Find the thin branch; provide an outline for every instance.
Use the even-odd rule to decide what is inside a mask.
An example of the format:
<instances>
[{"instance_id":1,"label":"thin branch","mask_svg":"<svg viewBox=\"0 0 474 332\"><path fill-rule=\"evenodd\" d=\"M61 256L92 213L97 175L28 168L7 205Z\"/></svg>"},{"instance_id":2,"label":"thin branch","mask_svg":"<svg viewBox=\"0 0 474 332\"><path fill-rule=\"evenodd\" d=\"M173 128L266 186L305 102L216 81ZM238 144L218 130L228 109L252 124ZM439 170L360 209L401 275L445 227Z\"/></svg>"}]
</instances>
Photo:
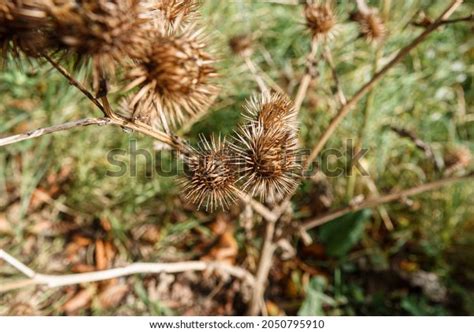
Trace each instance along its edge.
<instances>
[{"instance_id":1,"label":"thin branch","mask_svg":"<svg viewBox=\"0 0 474 332\"><path fill-rule=\"evenodd\" d=\"M300 83L295 99L294 103L296 112L300 110L307 93L308 88L311 81L315 77L314 68L314 64L318 48L318 40L315 38L313 38L311 46L311 50L307 58L306 71Z\"/></svg>"},{"instance_id":2,"label":"thin branch","mask_svg":"<svg viewBox=\"0 0 474 332\"><path fill-rule=\"evenodd\" d=\"M437 170L441 170L442 166L437 159L430 144L425 142L421 139L414 133L404 128L400 128L395 126L389 126L390 130L392 131L402 138L406 138L412 142L416 147L424 153L425 157L431 160L435 166Z\"/></svg>"},{"instance_id":3,"label":"thin branch","mask_svg":"<svg viewBox=\"0 0 474 332\"><path fill-rule=\"evenodd\" d=\"M264 294L268 277L272 264L274 253L277 247L275 243L273 243L273 239L275 231L275 227L276 221L274 222L267 222L265 232L265 236L260 255L252 296L247 313L252 316L258 315L265 303L264 298Z\"/></svg>"},{"instance_id":4,"label":"thin branch","mask_svg":"<svg viewBox=\"0 0 474 332\"><path fill-rule=\"evenodd\" d=\"M114 115L114 118L89 118L68 122L61 124L37 129L25 133L2 138L0 138L0 146L4 146L53 133L91 125L97 125L101 126L106 125L112 125L133 130L156 139L175 148L177 151L185 153L187 150L186 146L180 140L160 131L158 131L145 124L138 122L132 122L118 117Z\"/></svg>"},{"instance_id":5,"label":"thin branch","mask_svg":"<svg viewBox=\"0 0 474 332\"><path fill-rule=\"evenodd\" d=\"M315 218L304 223L300 228L301 231L306 231L324 224L344 215L351 212L355 212L363 209L375 207L382 204L398 200L402 198L411 196L438 189L456 182L470 180L474 179L474 172L465 176L446 178L429 183L420 185L412 188L378 197L366 200L356 205L345 207Z\"/></svg>"},{"instance_id":6,"label":"thin branch","mask_svg":"<svg viewBox=\"0 0 474 332\"><path fill-rule=\"evenodd\" d=\"M91 92L81 83L72 76L67 70L48 55L46 54L42 54L43 57L60 73L68 80L70 84L74 86L78 89L89 99L102 111L105 116L109 115L105 112L104 108L97 98L95 98Z\"/></svg>"},{"instance_id":7,"label":"thin branch","mask_svg":"<svg viewBox=\"0 0 474 332\"><path fill-rule=\"evenodd\" d=\"M473 22L474 20L474 13L471 13L471 15L465 17L457 18L449 20L443 20L441 23L441 25L445 25L450 24L462 22Z\"/></svg>"},{"instance_id":8,"label":"thin branch","mask_svg":"<svg viewBox=\"0 0 474 332\"><path fill-rule=\"evenodd\" d=\"M474 22L474 13L471 13L470 15L463 17L448 20L444 20L439 24L441 25L445 25L458 23L467 22ZM415 22L412 24L417 27L425 27L432 22L431 21L428 17L425 17L424 20Z\"/></svg>"},{"instance_id":9,"label":"thin branch","mask_svg":"<svg viewBox=\"0 0 474 332\"><path fill-rule=\"evenodd\" d=\"M337 73L334 63L331 51L327 44L324 47L324 49L323 56L326 62L329 66L331 70L332 75L336 89L336 91L340 104L342 105L346 104L347 100L341 86Z\"/></svg>"},{"instance_id":10,"label":"thin branch","mask_svg":"<svg viewBox=\"0 0 474 332\"><path fill-rule=\"evenodd\" d=\"M34 285L41 285L50 288L101 281L138 274L178 273L190 271L214 271L240 279L251 285L255 284L255 278L247 270L220 262L190 261L171 263L133 263L128 266L106 270L93 272L64 275L50 275L37 273L27 267L12 256L0 249L0 259L4 260L11 265L27 276L30 279L17 281L9 283L2 283L0 286L0 293L14 289Z\"/></svg>"},{"instance_id":11,"label":"thin branch","mask_svg":"<svg viewBox=\"0 0 474 332\"><path fill-rule=\"evenodd\" d=\"M430 25L416 38L408 45L399 51L393 59L374 75L372 79L361 88L346 104L342 106L337 115L334 117L314 148L306 161L304 167L306 169L314 161L336 129L342 121L354 108L357 104L368 92L372 90L381 79L386 75L389 70L400 62L417 46L422 42L448 18L461 4L464 0L454 0L438 18L435 22Z\"/></svg>"},{"instance_id":12,"label":"thin branch","mask_svg":"<svg viewBox=\"0 0 474 332\"><path fill-rule=\"evenodd\" d=\"M254 211L261 215L267 222L275 222L277 221L279 217L264 205L251 197L251 196L235 187L234 189L237 193L237 194L242 201L248 204L252 207Z\"/></svg>"},{"instance_id":13,"label":"thin branch","mask_svg":"<svg viewBox=\"0 0 474 332\"><path fill-rule=\"evenodd\" d=\"M39 137L56 132L63 131L79 127L94 125L98 125L100 126L104 125L109 124L111 120L107 118L88 118L79 120L68 122L61 124L43 128L36 129L25 133L2 138L0 138L0 146L5 146L10 144L17 143L22 141Z\"/></svg>"},{"instance_id":14,"label":"thin branch","mask_svg":"<svg viewBox=\"0 0 474 332\"><path fill-rule=\"evenodd\" d=\"M268 94L269 90L266 84L260 75L257 68L255 64L250 57L251 56L244 56L244 60L247 67L254 77L255 80L260 89L263 94Z\"/></svg>"}]
</instances>

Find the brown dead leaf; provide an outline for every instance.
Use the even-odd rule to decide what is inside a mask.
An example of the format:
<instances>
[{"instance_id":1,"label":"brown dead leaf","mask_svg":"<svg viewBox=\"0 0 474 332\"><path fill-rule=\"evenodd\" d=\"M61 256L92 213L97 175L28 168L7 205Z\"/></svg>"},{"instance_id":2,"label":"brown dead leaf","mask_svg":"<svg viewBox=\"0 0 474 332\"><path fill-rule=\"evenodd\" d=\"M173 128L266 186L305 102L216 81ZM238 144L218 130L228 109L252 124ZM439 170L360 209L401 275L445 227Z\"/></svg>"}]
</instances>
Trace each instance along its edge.
<instances>
[{"instance_id":1,"label":"brown dead leaf","mask_svg":"<svg viewBox=\"0 0 474 332\"><path fill-rule=\"evenodd\" d=\"M314 243L307 246L304 246L301 251L302 251L302 257L309 257L307 256L314 258L324 258L325 254L325 250L323 245L316 243Z\"/></svg>"},{"instance_id":2,"label":"brown dead leaf","mask_svg":"<svg viewBox=\"0 0 474 332\"><path fill-rule=\"evenodd\" d=\"M104 242L101 240L96 240L95 247L95 261L97 270L105 270L108 266L108 260L106 255L106 251Z\"/></svg>"},{"instance_id":3,"label":"brown dead leaf","mask_svg":"<svg viewBox=\"0 0 474 332\"><path fill-rule=\"evenodd\" d=\"M234 237L233 233L227 232L221 236L218 242L203 259L206 260L216 260L226 262L232 265L234 264L238 253L238 245Z\"/></svg>"},{"instance_id":4,"label":"brown dead leaf","mask_svg":"<svg viewBox=\"0 0 474 332\"><path fill-rule=\"evenodd\" d=\"M83 247L89 246L92 242L92 239L79 235L75 235L73 238L73 242L77 244L78 246Z\"/></svg>"},{"instance_id":5,"label":"brown dead leaf","mask_svg":"<svg viewBox=\"0 0 474 332\"><path fill-rule=\"evenodd\" d=\"M108 218L103 217L101 218L100 219L100 224L102 228L105 232L110 232L112 228L112 226Z\"/></svg>"},{"instance_id":6,"label":"brown dead leaf","mask_svg":"<svg viewBox=\"0 0 474 332\"><path fill-rule=\"evenodd\" d=\"M9 222L7 220L5 215L4 214L0 214L0 234L6 234L4 235L11 234L12 230L12 229Z\"/></svg>"},{"instance_id":7,"label":"brown dead leaf","mask_svg":"<svg viewBox=\"0 0 474 332\"><path fill-rule=\"evenodd\" d=\"M76 314L79 310L88 308L91 302L93 296L95 292L95 288L86 288L88 289L83 289L78 292L70 299L64 304L62 308L64 312L68 315L72 315Z\"/></svg>"},{"instance_id":8,"label":"brown dead leaf","mask_svg":"<svg viewBox=\"0 0 474 332\"><path fill-rule=\"evenodd\" d=\"M268 299L265 304L267 312L269 316L281 316L285 315L285 312L275 303L269 300Z\"/></svg>"},{"instance_id":9,"label":"brown dead leaf","mask_svg":"<svg viewBox=\"0 0 474 332\"><path fill-rule=\"evenodd\" d=\"M82 273L91 272L95 271L95 266L81 263L76 263L78 264L73 265L71 269L72 272L77 273Z\"/></svg>"},{"instance_id":10,"label":"brown dead leaf","mask_svg":"<svg viewBox=\"0 0 474 332\"><path fill-rule=\"evenodd\" d=\"M124 284L119 284L115 285L110 285L105 288L99 295L99 304L102 309L108 309L117 306L123 299L129 291L129 286Z\"/></svg>"}]
</instances>

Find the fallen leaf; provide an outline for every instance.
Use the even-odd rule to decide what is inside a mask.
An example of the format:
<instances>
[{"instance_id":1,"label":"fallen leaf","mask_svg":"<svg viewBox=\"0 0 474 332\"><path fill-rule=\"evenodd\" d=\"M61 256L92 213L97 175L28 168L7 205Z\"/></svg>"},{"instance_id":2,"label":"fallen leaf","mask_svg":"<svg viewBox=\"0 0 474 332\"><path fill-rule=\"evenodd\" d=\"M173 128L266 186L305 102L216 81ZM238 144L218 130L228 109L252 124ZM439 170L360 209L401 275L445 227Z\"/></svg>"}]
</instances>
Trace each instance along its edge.
<instances>
[{"instance_id":1,"label":"fallen leaf","mask_svg":"<svg viewBox=\"0 0 474 332\"><path fill-rule=\"evenodd\" d=\"M107 268L108 264L104 242L101 240L96 240L95 249L95 261L97 270L104 270Z\"/></svg>"},{"instance_id":2,"label":"fallen leaf","mask_svg":"<svg viewBox=\"0 0 474 332\"><path fill-rule=\"evenodd\" d=\"M70 299L64 304L62 308L65 313L69 315L75 315L79 310L87 308L91 302L94 292L95 294L95 289L91 288L86 288L88 289L83 289L78 292Z\"/></svg>"},{"instance_id":3,"label":"fallen leaf","mask_svg":"<svg viewBox=\"0 0 474 332\"><path fill-rule=\"evenodd\" d=\"M128 285L122 284L115 285L110 285L105 288L99 295L99 304L102 309L108 309L117 306L123 299L129 291Z\"/></svg>"}]
</instances>

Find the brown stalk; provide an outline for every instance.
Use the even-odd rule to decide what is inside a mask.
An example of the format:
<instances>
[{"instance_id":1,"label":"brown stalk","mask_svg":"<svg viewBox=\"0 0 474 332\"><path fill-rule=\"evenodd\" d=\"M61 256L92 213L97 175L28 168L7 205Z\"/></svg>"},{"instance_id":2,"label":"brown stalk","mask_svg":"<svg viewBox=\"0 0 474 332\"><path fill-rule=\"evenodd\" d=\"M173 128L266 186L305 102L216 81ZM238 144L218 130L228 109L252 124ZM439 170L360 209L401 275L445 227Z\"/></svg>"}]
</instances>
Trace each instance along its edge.
<instances>
[{"instance_id":1,"label":"brown stalk","mask_svg":"<svg viewBox=\"0 0 474 332\"><path fill-rule=\"evenodd\" d=\"M260 255L252 296L247 313L248 315L253 316L258 315L265 304L264 298L264 294L269 273L272 265L274 252L277 247L273 240L275 229L276 221L270 222L266 222L265 236Z\"/></svg>"},{"instance_id":2,"label":"brown stalk","mask_svg":"<svg viewBox=\"0 0 474 332\"><path fill-rule=\"evenodd\" d=\"M60 73L68 80L70 84L74 86L79 90L89 99L103 112L106 117L107 115L105 111L104 108L97 98L95 98L91 92L80 82L73 77L67 70L48 55L44 53L42 56Z\"/></svg>"},{"instance_id":3,"label":"brown stalk","mask_svg":"<svg viewBox=\"0 0 474 332\"><path fill-rule=\"evenodd\" d=\"M318 42L317 38L313 38L311 46L311 50L307 58L306 71L301 81L294 101L296 113L297 111L298 113L301 108L311 81L314 77L314 71L313 69L314 65L314 61L315 61L318 48Z\"/></svg>"},{"instance_id":4,"label":"brown stalk","mask_svg":"<svg viewBox=\"0 0 474 332\"><path fill-rule=\"evenodd\" d=\"M342 208L315 218L304 223L299 229L304 232L308 230L322 225L346 214L351 212L355 212L363 209L376 207L376 206L401 199L407 197L423 193L428 191L432 191L459 181L470 180L474 179L474 173L463 176L446 178L436 181L424 184L411 188L405 190L384 195L379 197L368 199L358 204Z\"/></svg>"}]
</instances>

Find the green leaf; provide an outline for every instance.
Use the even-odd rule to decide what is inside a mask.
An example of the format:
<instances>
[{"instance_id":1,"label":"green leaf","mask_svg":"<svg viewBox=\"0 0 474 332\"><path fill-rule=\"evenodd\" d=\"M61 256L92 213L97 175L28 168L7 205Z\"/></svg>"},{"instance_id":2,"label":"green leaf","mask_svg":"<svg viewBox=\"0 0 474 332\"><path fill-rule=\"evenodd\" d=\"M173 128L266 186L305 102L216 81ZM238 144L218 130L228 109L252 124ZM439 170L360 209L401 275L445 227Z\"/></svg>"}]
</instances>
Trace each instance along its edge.
<instances>
[{"instance_id":1,"label":"green leaf","mask_svg":"<svg viewBox=\"0 0 474 332\"><path fill-rule=\"evenodd\" d=\"M339 257L343 256L349 252L360 240L364 232L366 223L370 218L372 214L370 208L353 213L349 213L332 221L320 227L320 240L325 245L328 255Z\"/></svg>"},{"instance_id":2,"label":"green leaf","mask_svg":"<svg viewBox=\"0 0 474 332\"><path fill-rule=\"evenodd\" d=\"M324 315L323 307L322 307L325 296L323 292L326 286L326 280L322 277L318 276L311 279L307 287L306 293L306 297L303 303L298 312L298 316L319 316Z\"/></svg>"}]
</instances>

